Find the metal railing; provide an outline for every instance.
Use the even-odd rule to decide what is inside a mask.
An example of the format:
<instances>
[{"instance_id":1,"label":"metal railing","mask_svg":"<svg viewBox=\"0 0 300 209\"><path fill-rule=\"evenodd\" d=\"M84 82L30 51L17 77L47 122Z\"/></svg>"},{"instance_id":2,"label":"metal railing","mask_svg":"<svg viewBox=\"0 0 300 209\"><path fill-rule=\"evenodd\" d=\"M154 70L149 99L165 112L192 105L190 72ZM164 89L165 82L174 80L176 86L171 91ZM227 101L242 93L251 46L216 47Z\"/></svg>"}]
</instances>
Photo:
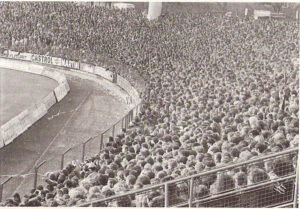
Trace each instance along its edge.
<instances>
[{"instance_id":1,"label":"metal railing","mask_svg":"<svg viewBox=\"0 0 300 209\"><path fill-rule=\"evenodd\" d=\"M35 167L33 173L22 175L18 175L9 177L1 182L0 187L0 202L11 196L15 189L20 183L24 179L32 185L32 187L21 188L23 189L18 193L23 194L29 193L31 189L36 189L37 185L46 185L46 182L44 181L45 173L51 171L59 170L64 168L66 164L71 162L74 160L82 162L99 154L109 140L109 137L113 137L122 132L122 129L128 128L129 124L138 114L139 108L139 104L133 108L123 117L115 123L109 128L105 131L95 136L89 138L85 141L67 149L67 150L62 153L54 158L42 162Z\"/></svg>"},{"instance_id":2,"label":"metal railing","mask_svg":"<svg viewBox=\"0 0 300 209\"><path fill-rule=\"evenodd\" d=\"M276 153L260 157L243 162L237 163L203 172L195 175L169 181L152 186L145 187L145 188L90 202L79 205L80 207L95 206L114 206L123 207L127 206L148 207L281 207L288 206L297 207L298 203L298 169L297 165L298 155L298 148L292 148L284 151L280 153Z\"/></svg>"}]
</instances>

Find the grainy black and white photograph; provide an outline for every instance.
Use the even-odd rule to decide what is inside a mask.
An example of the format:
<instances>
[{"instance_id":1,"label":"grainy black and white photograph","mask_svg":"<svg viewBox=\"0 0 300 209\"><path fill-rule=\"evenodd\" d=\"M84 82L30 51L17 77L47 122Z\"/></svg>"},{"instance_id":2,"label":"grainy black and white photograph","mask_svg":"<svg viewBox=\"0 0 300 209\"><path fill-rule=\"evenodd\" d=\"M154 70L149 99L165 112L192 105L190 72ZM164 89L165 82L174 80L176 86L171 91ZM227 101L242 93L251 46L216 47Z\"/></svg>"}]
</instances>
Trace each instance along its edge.
<instances>
[{"instance_id":1,"label":"grainy black and white photograph","mask_svg":"<svg viewBox=\"0 0 300 209\"><path fill-rule=\"evenodd\" d=\"M0 194L0 207L121 207L268 208L299 208L299 23L300 3L284 1L253 2L249 1L197 2L177 1L5 1L0 0Z\"/></svg>"}]
</instances>

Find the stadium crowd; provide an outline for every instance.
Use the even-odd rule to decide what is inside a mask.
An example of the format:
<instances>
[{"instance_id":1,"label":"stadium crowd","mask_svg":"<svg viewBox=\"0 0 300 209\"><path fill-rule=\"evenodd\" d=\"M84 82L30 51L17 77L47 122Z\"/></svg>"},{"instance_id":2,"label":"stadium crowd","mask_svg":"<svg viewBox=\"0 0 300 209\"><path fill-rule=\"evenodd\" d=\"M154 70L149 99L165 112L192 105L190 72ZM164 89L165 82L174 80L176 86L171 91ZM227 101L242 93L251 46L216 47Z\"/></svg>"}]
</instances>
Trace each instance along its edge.
<instances>
[{"instance_id":1,"label":"stadium crowd","mask_svg":"<svg viewBox=\"0 0 300 209\"><path fill-rule=\"evenodd\" d=\"M149 22L139 10L112 10L100 7L79 6L72 3L50 2L0 2L0 46L12 50L43 54L100 65L100 58L103 53L135 70L130 73L139 73L147 83L146 90L141 93L142 101L140 113L121 134L109 140L101 154L82 163L69 163L64 170L48 172L45 186L40 185L29 194L21 198L17 193L2 204L8 206L72 206L155 184L198 173L235 162L240 162L270 153L279 152L290 147L297 147L299 139L299 85L298 67L291 59L299 57L297 24L294 20L284 19L255 19L242 17L217 17L211 14L192 14L186 13L166 14L157 21ZM296 158L291 159L278 159L269 163L226 172L209 180L199 180L195 191L198 197L210 195L284 175L295 170ZM130 197L103 206L163 206L164 194L160 191L156 191L150 194ZM189 189L176 187L172 188L178 196L173 199L181 199L180 192ZM111 70L117 67L109 66Z\"/></svg>"}]
</instances>

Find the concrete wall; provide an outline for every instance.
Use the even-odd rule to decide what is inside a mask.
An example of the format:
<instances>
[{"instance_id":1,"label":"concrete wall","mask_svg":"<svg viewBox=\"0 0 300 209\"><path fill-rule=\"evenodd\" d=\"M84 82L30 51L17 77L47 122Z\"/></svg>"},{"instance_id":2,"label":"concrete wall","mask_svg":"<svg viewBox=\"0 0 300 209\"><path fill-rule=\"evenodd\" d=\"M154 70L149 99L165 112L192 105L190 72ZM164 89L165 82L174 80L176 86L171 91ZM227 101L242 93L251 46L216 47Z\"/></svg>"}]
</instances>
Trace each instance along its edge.
<instances>
[{"instance_id":1,"label":"concrete wall","mask_svg":"<svg viewBox=\"0 0 300 209\"><path fill-rule=\"evenodd\" d=\"M0 58L0 67L36 74L48 77L57 81L59 85L56 88L40 101L39 101L23 111L18 115L0 127L0 148L9 144L17 137L27 130L31 126L45 115L46 115L48 110L58 101L59 102L66 96L70 89L65 75L57 72L45 69L45 67L38 64L16 60L4 58Z\"/></svg>"}]
</instances>

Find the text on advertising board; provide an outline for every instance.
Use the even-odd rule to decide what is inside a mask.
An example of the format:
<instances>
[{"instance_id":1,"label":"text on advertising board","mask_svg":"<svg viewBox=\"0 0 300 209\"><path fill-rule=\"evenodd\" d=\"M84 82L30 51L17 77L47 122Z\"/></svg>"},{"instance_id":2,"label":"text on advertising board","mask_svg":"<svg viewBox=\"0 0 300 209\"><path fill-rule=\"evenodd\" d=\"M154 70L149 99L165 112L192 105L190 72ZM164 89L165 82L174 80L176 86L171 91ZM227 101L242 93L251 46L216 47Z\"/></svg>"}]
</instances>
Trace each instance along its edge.
<instances>
[{"instance_id":1,"label":"text on advertising board","mask_svg":"<svg viewBox=\"0 0 300 209\"><path fill-rule=\"evenodd\" d=\"M62 59L61 61L61 65L65 67L77 69L79 69L79 63L77 62L65 59Z\"/></svg>"},{"instance_id":2,"label":"text on advertising board","mask_svg":"<svg viewBox=\"0 0 300 209\"><path fill-rule=\"evenodd\" d=\"M8 57L13 59L17 59L30 61L31 59L31 54L27 53L23 53L11 51L9 49L8 53Z\"/></svg>"},{"instance_id":3,"label":"text on advertising board","mask_svg":"<svg viewBox=\"0 0 300 209\"><path fill-rule=\"evenodd\" d=\"M31 61L34 62L46 64L52 64L52 57L43 55L40 55L32 54Z\"/></svg>"}]
</instances>

